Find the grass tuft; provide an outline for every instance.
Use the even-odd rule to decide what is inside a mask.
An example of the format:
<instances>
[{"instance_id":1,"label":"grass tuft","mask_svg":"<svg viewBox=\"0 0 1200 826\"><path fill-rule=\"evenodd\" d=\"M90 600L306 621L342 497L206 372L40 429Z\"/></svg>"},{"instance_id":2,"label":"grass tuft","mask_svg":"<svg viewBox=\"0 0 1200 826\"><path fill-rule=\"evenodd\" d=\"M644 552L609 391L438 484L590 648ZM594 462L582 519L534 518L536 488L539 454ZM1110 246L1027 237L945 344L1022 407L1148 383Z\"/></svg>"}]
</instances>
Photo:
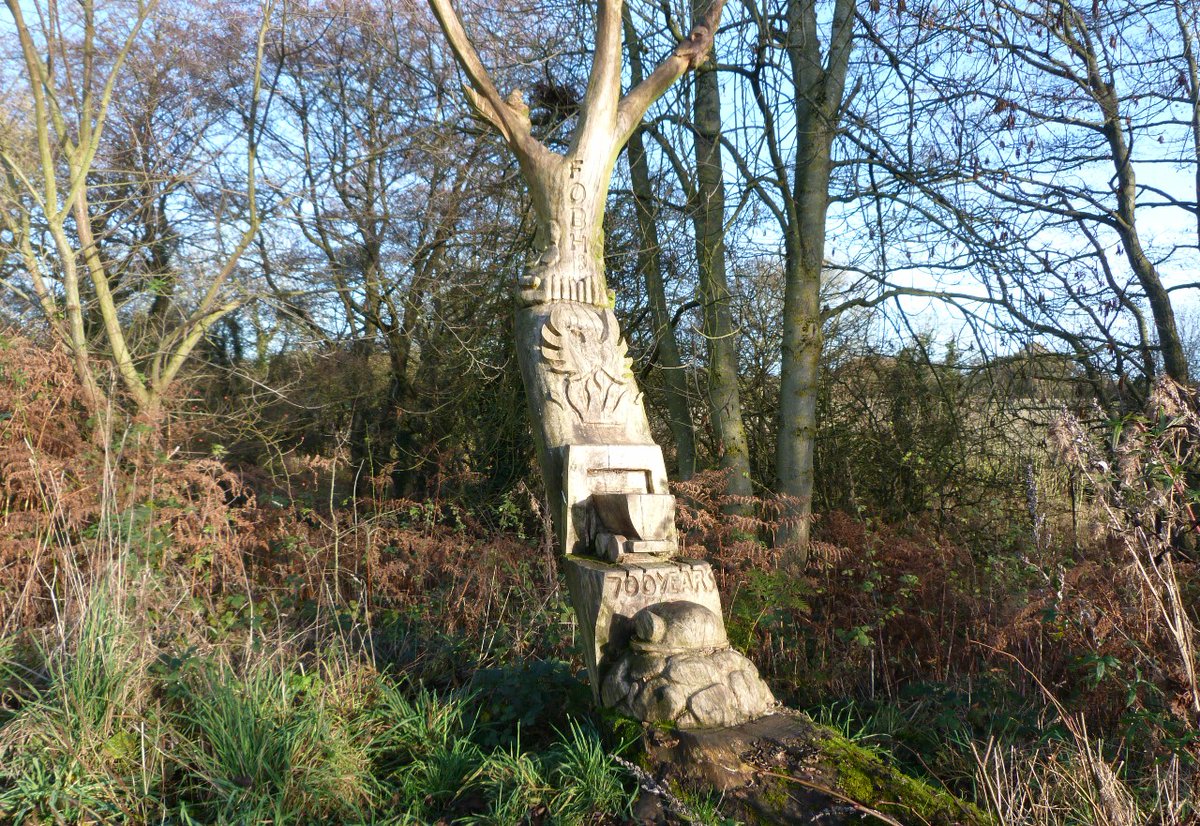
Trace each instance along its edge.
<instances>
[{"instance_id":1,"label":"grass tuft","mask_svg":"<svg viewBox=\"0 0 1200 826\"><path fill-rule=\"evenodd\" d=\"M575 721L571 721L568 731L560 734L560 739L554 750L555 764L551 773L552 782L559 791L552 801L551 810L557 821L566 824L583 823L588 813L597 810L625 814L632 808L633 796L623 785L621 771L609 755L596 731Z\"/></svg>"},{"instance_id":2,"label":"grass tuft","mask_svg":"<svg viewBox=\"0 0 1200 826\"><path fill-rule=\"evenodd\" d=\"M75 622L61 621L51 642L35 646L35 667L10 653L0 659L0 674L9 688L6 704L14 709L0 729L0 820L13 821L138 820L152 817L159 809L154 792L161 786L162 764L158 744L161 726L148 673L146 652L129 620L107 588L97 587L89 594Z\"/></svg>"},{"instance_id":3,"label":"grass tuft","mask_svg":"<svg viewBox=\"0 0 1200 826\"><path fill-rule=\"evenodd\" d=\"M375 790L370 757L354 721L340 716L328 700L326 687L320 682L305 681L297 672L257 663L242 677L227 669L208 668L200 677L184 683L175 719L179 733L184 734L184 756L191 795L213 818L223 821L239 819L280 822L296 816L321 819L359 819L368 808Z\"/></svg>"}]
</instances>

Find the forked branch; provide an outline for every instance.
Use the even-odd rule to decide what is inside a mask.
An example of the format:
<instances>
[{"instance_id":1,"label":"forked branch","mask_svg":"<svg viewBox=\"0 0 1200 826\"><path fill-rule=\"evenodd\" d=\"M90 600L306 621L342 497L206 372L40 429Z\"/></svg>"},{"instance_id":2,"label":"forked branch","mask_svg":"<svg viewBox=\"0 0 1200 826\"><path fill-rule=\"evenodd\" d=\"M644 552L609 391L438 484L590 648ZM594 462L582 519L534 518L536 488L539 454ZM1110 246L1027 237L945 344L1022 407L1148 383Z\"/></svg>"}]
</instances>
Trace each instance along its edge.
<instances>
[{"instance_id":1,"label":"forked branch","mask_svg":"<svg viewBox=\"0 0 1200 826\"><path fill-rule=\"evenodd\" d=\"M593 64L572 155L589 156L615 155L628 139L646 111L676 80L702 63L711 48L725 0L714 0L690 33L653 72L618 101L621 71L620 39L622 0L600 0ZM528 108L515 91L507 100L502 97L466 33L450 0L428 0L458 63L469 81L467 96L475 110L499 131L511 148L526 162L539 162L550 152L531 135Z\"/></svg>"},{"instance_id":2,"label":"forked branch","mask_svg":"<svg viewBox=\"0 0 1200 826\"><path fill-rule=\"evenodd\" d=\"M653 72L625 95L618 106L617 134L619 145L623 145L648 109L675 82L684 74L695 69L705 60L712 45L722 12L725 0L713 0L703 18L696 22L691 32Z\"/></svg>"},{"instance_id":3,"label":"forked branch","mask_svg":"<svg viewBox=\"0 0 1200 826\"><path fill-rule=\"evenodd\" d=\"M470 86L465 89L468 99L477 112L498 130L512 149L520 155L530 156L535 153L534 146L541 146L531 137L528 110L515 92L507 102L500 94L465 31L449 0L428 0L459 65L467 76Z\"/></svg>"},{"instance_id":4,"label":"forked branch","mask_svg":"<svg viewBox=\"0 0 1200 826\"><path fill-rule=\"evenodd\" d=\"M607 152L612 140L620 89L621 63L621 18L622 0L599 0L593 61L576 136L575 148L583 155L587 155L591 146L604 146L603 152Z\"/></svg>"}]
</instances>

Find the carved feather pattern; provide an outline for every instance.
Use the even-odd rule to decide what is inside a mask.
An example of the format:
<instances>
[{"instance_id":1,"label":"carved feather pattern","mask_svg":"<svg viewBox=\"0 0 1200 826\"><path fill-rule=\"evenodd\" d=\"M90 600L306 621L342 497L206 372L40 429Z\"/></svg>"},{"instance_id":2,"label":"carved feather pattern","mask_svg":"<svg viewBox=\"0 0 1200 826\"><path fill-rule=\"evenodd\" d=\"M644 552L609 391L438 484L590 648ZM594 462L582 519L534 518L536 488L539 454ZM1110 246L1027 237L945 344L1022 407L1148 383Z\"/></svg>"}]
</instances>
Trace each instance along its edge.
<instances>
[{"instance_id":1,"label":"carved feather pattern","mask_svg":"<svg viewBox=\"0 0 1200 826\"><path fill-rule=\"evenodd\" d=\"M555 304L542 331L541 353L551 372L563 376L561 399L552 390L551 401L564 408L569 407L579 421L585 424L621 424L625 417L623 407L629 403L635 403L641 399L632 372L632 361L627 354L627 343L620 337L616 319L611 310L572 302Z\"/></svg>"}]
</instances>

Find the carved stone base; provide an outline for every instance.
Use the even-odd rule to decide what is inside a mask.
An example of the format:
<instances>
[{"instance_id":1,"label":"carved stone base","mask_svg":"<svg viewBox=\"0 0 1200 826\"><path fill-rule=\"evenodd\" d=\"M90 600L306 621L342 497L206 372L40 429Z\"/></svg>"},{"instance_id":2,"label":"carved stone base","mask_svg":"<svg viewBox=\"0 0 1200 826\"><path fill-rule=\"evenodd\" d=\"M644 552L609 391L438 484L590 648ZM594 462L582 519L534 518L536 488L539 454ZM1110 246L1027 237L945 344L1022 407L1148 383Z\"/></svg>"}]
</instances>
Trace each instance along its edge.
<instances>
[{"instance_id":1,"label":"carved stone base","mask_svg":"<svg viewBox=\"0 0 1200 826\"><path fill-rule=\"evenodd\" d=\"M582 629L585 659L596 700L600 700L599 689L604 671L626 650L633 635L633 618L642 609L663 601L684 600L700 604L720 616L720 599L710 565L706 562L689 560L649 561L644 563L610 564L584 557L568 556L565 561L565 574L573 605Z\"/></svg>"},{"instance_id":2,"label":"carved stone base","mask_svg":"<svg viewBox=\"0 0 1200 826\"><path fill-rule=\"evenodd\" d=\"M568 557L565 563L568 586L584 639L585 656L596 701L647 722L668 722L687 729L737 725L770 712L776 701L751 662L729 646L721 617L720 597L708 562L680 560L615 565L580 557Z\"/></svg>"},{"instance_id":3,"label":"carved stone base","mask_svg":"<svg viewBox=\"0 0 1200 826\"><path fill-rule=\"evenodd\" d=\"M601 691L602 703L643 721L672 723L682 729L710 728L736 726L770 713L776 700L751 661L731 648L688 651L665 655L648 652L631 651L618 660L605 677Z\"/></svg>"}]
</instances>

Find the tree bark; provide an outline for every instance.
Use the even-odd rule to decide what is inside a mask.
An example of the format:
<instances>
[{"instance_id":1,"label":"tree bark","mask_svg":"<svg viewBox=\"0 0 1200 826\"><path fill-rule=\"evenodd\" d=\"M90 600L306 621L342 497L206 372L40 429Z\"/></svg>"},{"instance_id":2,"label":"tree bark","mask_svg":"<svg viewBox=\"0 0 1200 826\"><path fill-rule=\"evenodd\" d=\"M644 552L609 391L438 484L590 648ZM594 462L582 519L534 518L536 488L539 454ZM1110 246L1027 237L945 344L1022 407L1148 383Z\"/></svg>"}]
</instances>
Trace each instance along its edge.
<instances>
[{"instance_id":1,"label":"tree bark","mask_svg":"<svg viewBox=\"0 0 1200 826\"><path fill-rule=\"evenodd\" d=\"M708 398L710 415L717 440L720 467L727 473L726 491L728 496L742 498L752 495L748 445L744 427L738 383L737 334L733 327L730 292L726 273L724 172L721 145L721 107L718 77L714 67L702 67L696 74L693 112L695 153L697 166L692 217L695 229L699 292L703 310L703 332L708 353ZM711 4L709 0L693 0L693 16L701 17ZM747 508L747 503L734 501L726 509L743 513Z\"/></svg>"},{"instance_id":2,"label":"tree bark","mask_svg":"<svg viewBox=\"0 0 1200 826\"><path fill-rule=\"evenodd\" d=\"M823 342L820 307L820 295L832 159L832 144L842 107L854 19L854 0L838 0L835 6L827 55L821 55L815 0L791 0L787 10L787 52L796 94L796 130L798 138L785 249L785 286L778 445L776 455L777 491L791 500L784 509L785 523L777 540L785 547L784 565L800 568L807 562L814 483L814 455L820 360Z\"/></svg>"},{"instance_id":3,"label":"tree bark","mask_svg":"<svg viewBox=\"0 0 1200 826\"><path fill-rule=\"evenodd\" d=\"M1177 327L1170 296L1162 282L1157 268L1144 252L1137 225L1135 212L1137 189L1136 176L1121 124L1115 96L1111 95L1101 102L1106 118L1104 132L1110 146L1117 181L1116 192L1118 204L1116 215L1116 228L1131 268L1147 297L1158 338L1165 373L1177 382L1187 383L1189 379L1187 359Z\"/></svg>"},{"instance_id":4,"label":"tree bark","mask_svg":"<svg viewBox=\"0 0 1200 826\"><path fill-rule=\"evenodd\" d=\"M791 499L785 508L786 522L780 536L792 563L802 565L807 561L814 483L814 459L817 425L816 418L823 336L820 314L820 294L829 173L828 142L819 134L813 144L803 143L807 159L798 163L794 192L798 222L785 241L785 285L778 438L776 456L777 492Z\"/></svg>"}]
</instances>

